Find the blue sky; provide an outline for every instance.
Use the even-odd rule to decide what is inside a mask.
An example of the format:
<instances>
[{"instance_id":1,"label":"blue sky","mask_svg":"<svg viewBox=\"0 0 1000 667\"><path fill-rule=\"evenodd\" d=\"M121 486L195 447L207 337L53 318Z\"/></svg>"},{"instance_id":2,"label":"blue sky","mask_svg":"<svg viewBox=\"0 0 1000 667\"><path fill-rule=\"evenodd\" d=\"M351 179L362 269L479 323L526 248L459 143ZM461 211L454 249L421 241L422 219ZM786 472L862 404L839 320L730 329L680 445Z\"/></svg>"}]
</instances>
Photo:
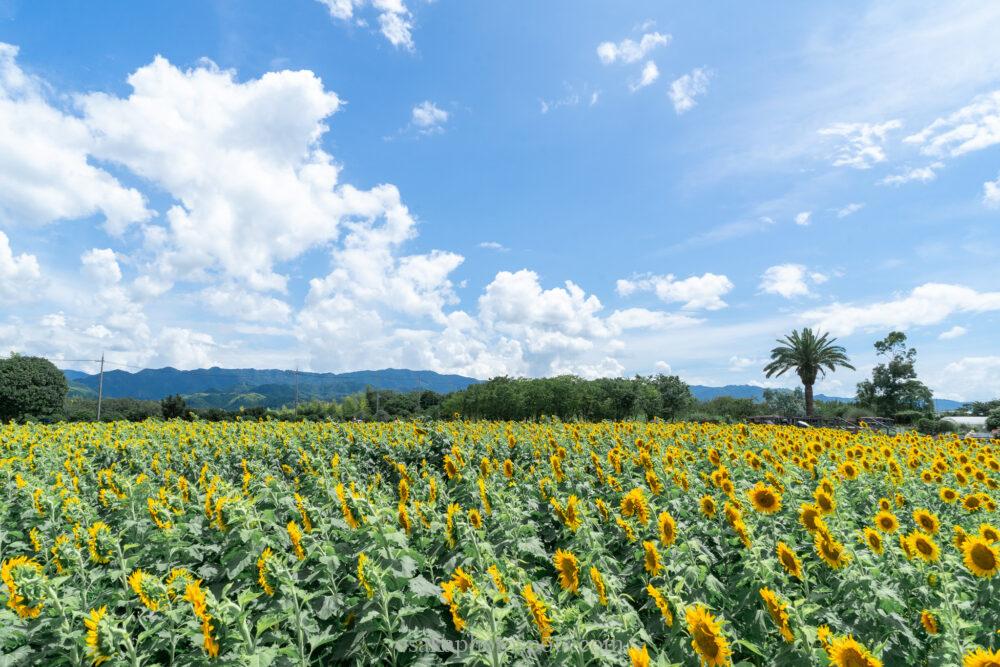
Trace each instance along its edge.
<instances>
[{"instance_id":1,"label":"blue sky","mask_svg":"<svg viewBox=\"0 0 1000 667\"><path fill-rule=\"evenodd\" d=\"M107 357L128 365L298 367L316 370L411 367L482 376L575 373L592 376L671 371L696 384L794 384L794 378L768 382L760 371L775 337L799 326L817 326L838 336L859 368L821 381L818 391L847 396L875 362L871 343L893 329L904 329L919 352L918 370L940 397L970 399L1000 396L1000 263L1000 6L993 2L698 5L682 7L659 2L459 2L455 0L293 0L286 2L59 3L0 1L0 348L68 360Z\"/></svg>"}]
</instances>

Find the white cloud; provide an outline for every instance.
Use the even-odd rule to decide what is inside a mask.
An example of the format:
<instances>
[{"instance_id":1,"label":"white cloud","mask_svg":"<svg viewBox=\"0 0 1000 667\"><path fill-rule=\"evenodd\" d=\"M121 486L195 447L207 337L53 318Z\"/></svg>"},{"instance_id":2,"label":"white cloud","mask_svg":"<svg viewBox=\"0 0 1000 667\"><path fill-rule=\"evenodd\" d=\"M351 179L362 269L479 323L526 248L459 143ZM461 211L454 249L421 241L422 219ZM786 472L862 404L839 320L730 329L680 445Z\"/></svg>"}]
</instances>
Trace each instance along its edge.
<instances>
[{"instance_id":1,"label":"white cloud","mask_svg":"<svg viewBox=\"0 0 1000 667\"><path fill-rule=\"evenodd\" d=\"M16 63L17 47L0 42L0 144L0 222L35 224L44 224L58 220L82 218L99 213L104 216L108 230L117 233L130 223L148 219L151 214L146 208L142 195L134 189L123 187L112 175L88 162L88 153L93 145L92 133L84 122L57 109L46 100L47 87L44 82L24 72Z\"/></svg>"},{"instance_id":2,"label":"white cloud","mask_svg":"<svg viewBox=\"0 0 1000 667\"><path fill-rule=\"evenodd\" d=\"M411 15L403 0L317 0L322 4L326 6L331 16L337 20L349 21L354 19L356 10L362 9L365 5L370 4L376 12L381 33L393 46L412 50L415 46L412 37L412 31L413 27Z\"/></svg>"},{"instance_id":3,"label":"white cloud","mask_svg":"<svg viewBox=\"0 0 1000 667\"><path fill-rule=\"evenodd\" d=\"M836 336L848 335L858 330L899 329L904 330L912 327L938 324L956 313L974 313L1000 310L1000 292L980 292L961 285L935 283L926 283L913 289L910 294L887 301L860 306L836 303L802 313L800 319Z\"/></svg>"},{"instance_id":4,"label":"white cloud","mask_svg":"<svg viewBox=\"0 0 1000 667\"><path fill-rule=\"evenodd\" d=\"M672 38L669 34L665 35L658 32L644 34L638 42L628 38L616 43L608 41L601 43L597 48L597 53L602 63L609 65L617 62L626 63L632 63L641 60L658 47L668 45Z\"/></svg>"},{"instance_id":5,"label":"white cloud","mask_svg":"<svg viewBox=\"0 0 1000 667\"><path fill-rule=\"evenodd\" d=\"M833 166L847 166L859 169L867 169L878 163L885 161L886 157L883 146L887 133L902 127L902 122L898 120L891 120L883 123L836 123L818 131L822 135L840 138L843 142L834 155Z\"/></svg>"},{"instance_id":6,"label":"white cloud","mask_svg":"<svg viewBox=\"0 0 1000 667\"><path fill-rule=\"evenodd\" d=\"M97 284L103 286L114 285L120 282L122 278L122 273L115 252L109 248L101 249L94 248L84 253L81 258L84 274Z\"/></svg>"},{"instance_id":7,"label":"white cloud","mask_svg":"<svg viewBox=\"0 0 1000 667\"><path fill-rule=\"evenodd\" d=\"M413 107L411 122L421 133L427 134L439 132L443 131L443 127L449 118L449 113L439 108L432 101L425 101Z\"/></svg>"},{"instance_id":8,"label":"white cloud","mask_svg":"<svg viewBox=\"0 0 1000 667\"><path fill-rule=\"evenodd\" d=\"M654 367L656 371L665 374L671 374L672 370L671 365L665 361L661 360L655 362Z\"/></svg>"},{"instance_id":9,"label":"white cloud","mask_svg":"<svg viewBox=\"0 0 1000 667\"><path fill-rule=\"evenodd\" d=\"M797 214L794 219L796 225L805 226L810 225L812 213L811 211L804 211Z\"/></svg>"},{"instance_id":10,"label":"white cloud","mask_svg":"<svg viewBox=\"0 0 1000 667\"><path fill-rule=\"evenodd\" d=\"M949 340L961 337L966 334L968 330L964 327L956 325L938 335L939 340Z\"/></svg>"},{"instance_id":11,"label":"white cloud","mask_svg":"<svg viewBox=\"0 0 1000 667\"><path fill-rule=\"evenodd\" d=\"M696 104L695 98L707 93L709 82L712 76L712 71L699 67L673 81L669 90L669 94L676 112L679 115L693 108Z\"/></svg>"},{"instance_id":12,"label":"white cloud","mask_svg":"<svg viewBox=\"0 0 1000 667\"><path fill-rule=\"evenodd\" d=\"M989 400L1000 396L1000 356L967 356L945 365L943 369L932 378L936 394L953 396L958 400Z\"/></svg>"},{"instance_id":13,"label":"white cloud","mask_svg":"<svg viewBox=\"0 0 1000 667\"><path fill-rule=\"evenodd\" d=\"M485 249L498 251L500 252L504 252L508 250L508 248L502 244L498 242L494 241L485 241L479 243L478 247Z\"/></svg>"},{"instance_id":14,"label":"white cloud","mask_svg":"<svg viewBox=\"0 0 1000 667\"><path fill-rule=\"evenodd\" d=\"M1000 90L975 97L971 103L947 116L937 119L920 131L905 138L904 142L919 146L922 153L935 156L948 156L955 157L1000 143Z\"/></svg>"},{"instance_id":15,"label":"white cloud","mask_svg":"<svg viewBox=\"0 0 1000 667\"><path fill-rule=\"evenodd\" d=\"M733 289L733 283L724 275L706 273L701 276L693 276L678 281L673 274L658 276L652 275L638 276L631 279L621 279L617 281L617 291L622 296L628 296L638 291L653 291L663 302L682 302L684 310L718 310L727 306L721 297Z\"/></svg>"},{"instance_id":16,"label":"white cloud","mask_svg":"<svg viewBox=\"0 0 1000 667\"><path fill-rule=\"evenodd\" d=\"M742 372L761 363L757 360L749 357L731 356L729 360L729 370L732 372Z\"/></svg>"},{"instance_id":17,"label":"white cloud","mask_svg":"<svg viewBox=\"0 0 1000 667\"><path fill-rule=\"evenodd\" d=\"M0 230L0 302L5 301L9 302L25 300L33 298L33 292L40 286L42 279L39 264L35 256L25 253L14 255L7 236L4 232Z\"/></svg>"},{"instance_id":18,"label":"white cloud","mask_svg":"<svg viewBox=\"0 0 1000 667\"><path fill-rule=\"evenodd\" d=\"M927 166L916 168L911 168L898 173L890 175L882 179L879 184L896 186L915 181L925 183L932 181L937 177L936 170L942 169L945 165L941 162L935 162Z\"/></svg>"},{"instance_id":19,"label":"white cloud","mask_svg":"<svg viewBox=\"0 0 1000 667\"><path fill-rule=\"evenodd\" d=\"M640 78L629 85L630 91L635 92L654 83L658 79L660 72L654 61L651 60L646 62L641 73Z\"/></svg>"},{"instance_id":20,"label":"white cloud","mask_svg":"<svg viewBox=\"0 0 1000 667\"><path fill-rule=\"evenodd\" d=\"M828 280L826 275L816 272L809 272L804 265L791 263L787 263L767 268L761 278L760 288L764 293L777 294L787 299L799 296L807 296L811 294L809 283L822 284Z\"/></svg>"},{"instance_id":21,"label":"white cloud","mask_svg":"<svg viewBox=\"0 0 1000 667\"><path fill-rule=\"evenodd\" d=\"M276 298L242 289L234 285L220 285L206 288L200 292L200 299L213 313L231 316L244 321L278 323L283 323L289 320L291 313L291 307L287 303Z\"/></svg>"},{"instance_id":22,"label":"white cloud","mask_svg":"<svg viewBox=\"0 0 1000 667\"><path fill-rule=\"evenodd\" d=\"M985 205L992 207L1000 207L1000 176L994 181L985 181L983 187L983 201Z\"/></svg>"},{"instance_id":23,"label":"white cloud","mask_svg":"<svg viewBox=\"0 0 1000 667\"><path fill-rule=\"evenodd\" d=\"M841 219L849 216L863 209L865 205L864 203L850 203L837 211L837 217Z\"/></svg>"},{"instance_id":24,"label":"white cloud","mask_svg":"<svg viewBox=\"0 0 1000 667\"><path fill-rule=\"evenodd\" d=\"M146 268L152 284L163 285L179 279L205 280L217 271L257 290L284 290L287 278L274 272L274 263L294 259L307 250L338 238L340 222L347 218L375 218L400 205L397 190L386 184L365 192L338 183L339 167L318 143L327 129L324 120L338 109L339 99L310 71L275 71L241 84L232 71L222 71L209 63L184 72L160 57L129 76L132 93L127 98L101 93L80 96L79 103L96 138L93 156L118 163L171 195L176 202L166 214L166 225L146 225L147 246L156 253L155 262Z\"/></svg>"}]
</instances>

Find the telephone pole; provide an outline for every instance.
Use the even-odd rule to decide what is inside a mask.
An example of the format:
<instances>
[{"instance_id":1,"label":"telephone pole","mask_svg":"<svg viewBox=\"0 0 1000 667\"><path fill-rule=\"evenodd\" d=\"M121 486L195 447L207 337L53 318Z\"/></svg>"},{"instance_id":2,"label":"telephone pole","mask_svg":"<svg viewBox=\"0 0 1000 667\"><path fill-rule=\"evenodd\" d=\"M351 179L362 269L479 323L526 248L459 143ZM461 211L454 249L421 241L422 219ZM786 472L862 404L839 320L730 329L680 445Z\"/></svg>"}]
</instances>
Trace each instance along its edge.
<instances>
[{"instance_id":1,"label":"telephone pole","mask_svg":"<svg viewBox=\"0 0 1000 667\"><path fill-rule=\"evenodd\" d=\"M299 372L298 365L296 365L294 373L295 375L295 394L294 403L296 411L298 409L299 401Z\"/></svg>"},{"instance_id":2,"label":"telephone pole","mask_svg":"<svg viewBox=\"0 0 1000 667\"><path fill-rule=\"evenodd\" d=\"M99 390L97 406L97 421L101 422L101 412L103 392L103 383L104 361L104 354L103 351L100 361L99 384Z\"/></svg>"}]
</instances>

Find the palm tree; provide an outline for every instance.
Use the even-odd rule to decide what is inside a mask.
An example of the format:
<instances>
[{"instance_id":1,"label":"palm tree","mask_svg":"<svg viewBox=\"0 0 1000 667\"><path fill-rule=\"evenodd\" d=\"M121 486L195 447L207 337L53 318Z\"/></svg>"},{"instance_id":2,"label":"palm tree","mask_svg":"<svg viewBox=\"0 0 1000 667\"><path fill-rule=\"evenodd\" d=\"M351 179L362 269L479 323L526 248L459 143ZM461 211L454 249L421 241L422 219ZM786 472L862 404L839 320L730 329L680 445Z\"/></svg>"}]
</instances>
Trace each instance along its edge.
<instances>
[{"instance_id":1,"label":"palm tree","mask_svg":"<svg viewBox=\"0 0 1000 667\"><path fill-rule=\"evenodd\" d=\"M780 376L793 368L799 376L804 386L807 416L813 416L814 410L813 387L818 373L825 376L826 370L835 371L838 366L856 370L849 362L844 346L834 345L836 338L828 339L828 333L818 336L809 328L804 328L801 332L794 330L783 339L776 340L780 344L771 351L771 362L764 367L767 377Z\"/></svg>"}]
</instances>

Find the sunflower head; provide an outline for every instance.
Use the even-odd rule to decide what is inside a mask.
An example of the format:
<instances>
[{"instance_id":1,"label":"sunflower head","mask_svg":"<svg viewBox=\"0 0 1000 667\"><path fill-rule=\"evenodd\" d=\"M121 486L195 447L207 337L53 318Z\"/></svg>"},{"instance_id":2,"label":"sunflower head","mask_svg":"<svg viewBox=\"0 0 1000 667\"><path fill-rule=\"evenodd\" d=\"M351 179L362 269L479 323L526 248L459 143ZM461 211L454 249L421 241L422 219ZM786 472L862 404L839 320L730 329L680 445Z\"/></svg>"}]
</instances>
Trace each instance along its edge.
<instances>
[{"instance_id":1,"label":"sunflower head","mask_svg":"<svg viewBox=\"0 0 1000 667\"><path fill-rule=\"evenodd\" d=\"M714 498L710 495L705 495L700 498L699 504L701 512L708 518L713 518L715 515L717 510L717 506Z\"/></svg>"},{"instance_id":2,"label":"sunflower head","mask_svg":"<svg viewBox=\"0 0 1000 667\"><path fill-rule=\"evenodd\" d=\"M103 606L97 609L92 609L83 621L87 631L85 637L88 655L94 665L99 665L115 656L118 652L119 642L113 630L114 624L107 616L107 607Z\"/></svg>"},{"instance_id":3,"label":"sunflower head","mask_svg":"<svg viewBox=\"0 0 1000 667\"><path fill-rule=\"evenodd\" d=\"M915 531L906 537L909 547L910 553L926 562L933 562L939 559L940 554L940 550L937 544L931 536L921 531Z\"/></svg>"},{"instance_id":4,"label":"sunflower head","mask_svg":"<svg viewBox=\"0 0 1000 667\"><path fill-rule=\"evenodd\" d=\"M657 575L662 570L663 566L661 562L659 553L654 542L650 541L643 541L644 555L644 567L646 571L653 575Z\"/></svg>"},{"instance_id":5,"label":"sunflower head","mask_svg":"<svg viewBox=\"0 0 1000 667\"><path fill-rule=\"evenodd\" d=\"M675 521L668 511L664 511L658 515L658 523L661 546L668 547L672 545L676 539L677 535L677 530Z\"/></svg>"},{"instance_id":6,"label":"sunflower head","mask_svg":"<svg viewBox=\"0 0 1000 667\"><path fill-rule=\"evenodd\" d=\"M913 519L919 529L929 535L935 535L939 529L940 523L938 517L926 509L919 508L913 511Z\"/></svg>"},{"instance_id":7,"label":"sunflower head","mask_svg":"<svg viewBox=\"0 0 1000 667\"><path fill-rule=\"evenodd\" d=\"M963 561L967 568L976 576L982 578L991 578L1000 572L1000 550L983 537L969 535L962 545Z\"/></svg>"},{"instance_id":8,"label":"sunflower head","mask_svg":"<svg viewBox=\"0 0 1000 667\"><path fill-rule=\"evenodd\" d=\"M559 549L554 556L554 564L559 576L560 585L563 589L574 593L577 592L579 585L579 566L577 558L573 553Z\"/></svg>"},{"instance_id":9,"label":"sunflower head","mask_svg":"<svg viewBox=\"0 0 1000 667\"><path fill-rule=\"evenodd\" d=\"M688 631L692 639L691 645L703 663L710 667L719 667L730 664L730 658L731 652L728 641L723 634L721 624L710 612L704 604L697 604L688 607L685 616Z\"/></svg>"},{"instance_id":10,"label":"sunflower head","mask_svg":"<svg viewBox=\"0 0 1000 667\"><path fill-rule=\"evenodd\" d=\"M1000 529L988 523L981 523L979 530L979 536L992 543L1000 542Z\"/></svg>"},{"instance_id":11,"label":"sunflower head","mask_svg":"<svg viewBox=\"0 0 1000 667\"><path fill-rule=\"evenodd\" d=\"M883 532L891 534L898 530L899 522L897 516L889 511L884 510L877 513L874 520L876 527Z\"/></svg>"},{"instance_id":12,"label":"sunflower head","mask_svg":"<svg viewBox=\"0 0 1000 667\"><path fill-rule=\"evenodd\" d=\"M858 642L851 636L834 638L827 647L827 651L831 664L837 667L882 667L882 662L873 656L868 649Z\"/></svg>"},{"instance_id":13,"label":"sunflower head","mask_svg":"<svg viewBox=\"0 0 1000 667\"><path fill-rule=\"evenodd\" d=\"M789 575L801 580L803 575L801 563L793 550L784 541L779 541L777 545L777 557L782 566Z\"/></svg>"},{"instance_id":14,"label":"sunflower head","mask_svg":"<svg viewBox=\"0 0 1000 667\"><path fill-rule=\"evenodd\" d=\"M39 616L44 605L46 581L42 565L34 560L24 556L20 556L5 560L0 568L0 577L8 589L8 606L22 618L35 618Z\"/></svg>"},{"instance_id":15,"label":"sunflower head","mask_svg":"<svg viewBox=\"0 0 1000 667\"><path fill-rule=\"evenodd\" d=\"M977 648L975 651L968 653L964 656L963 667L996 667L1000 666L1000 650L996 651L992 651L982 648Z\"/></svg>"},{"instance_id":16,"label":"sunflower head","mask_svg":"<svg viewBox=\"0 0 1000 667\"><path fill-rule=\"evenodd\" d=\"M884 549L881 534L877 531L870 527L865 527L863 534L864 539L870 550L876 554L881 555Z\"/></svg>"},{"instance_id":17,"label":"sunflower head","mask_svg":"<svg viewBox=\"0 0 1000 667\"><path fill-rule=\"evenodd\" d=\"M930 611L925 609L921 612L920 619L921 624L929 635L935 635L939 633L939 628L936 616Z\"/></svg>"},{"instance_id":18,"label":"sunflower head","mask_svg":"<svg viewBox=\"0 0 1000 667\"><path fill-rule=\"evenodd\" d=\"M648 667L650 664L650 657L645 643L641 648L631 647L628 649L628 653L632 667Z\"/></svg>"},{"instance_id":19,"label":"sunflower head","mask_svg":"<svg viewBox=\"0 0 1000 667\"><path fill-rule=\"evenodd\" d=\"M759 512L767 514L772 514L778 512L781 508L781 495L777 488L759 481L748 493L749 498L754 508Z\"/></svg>"}]
</instances>

